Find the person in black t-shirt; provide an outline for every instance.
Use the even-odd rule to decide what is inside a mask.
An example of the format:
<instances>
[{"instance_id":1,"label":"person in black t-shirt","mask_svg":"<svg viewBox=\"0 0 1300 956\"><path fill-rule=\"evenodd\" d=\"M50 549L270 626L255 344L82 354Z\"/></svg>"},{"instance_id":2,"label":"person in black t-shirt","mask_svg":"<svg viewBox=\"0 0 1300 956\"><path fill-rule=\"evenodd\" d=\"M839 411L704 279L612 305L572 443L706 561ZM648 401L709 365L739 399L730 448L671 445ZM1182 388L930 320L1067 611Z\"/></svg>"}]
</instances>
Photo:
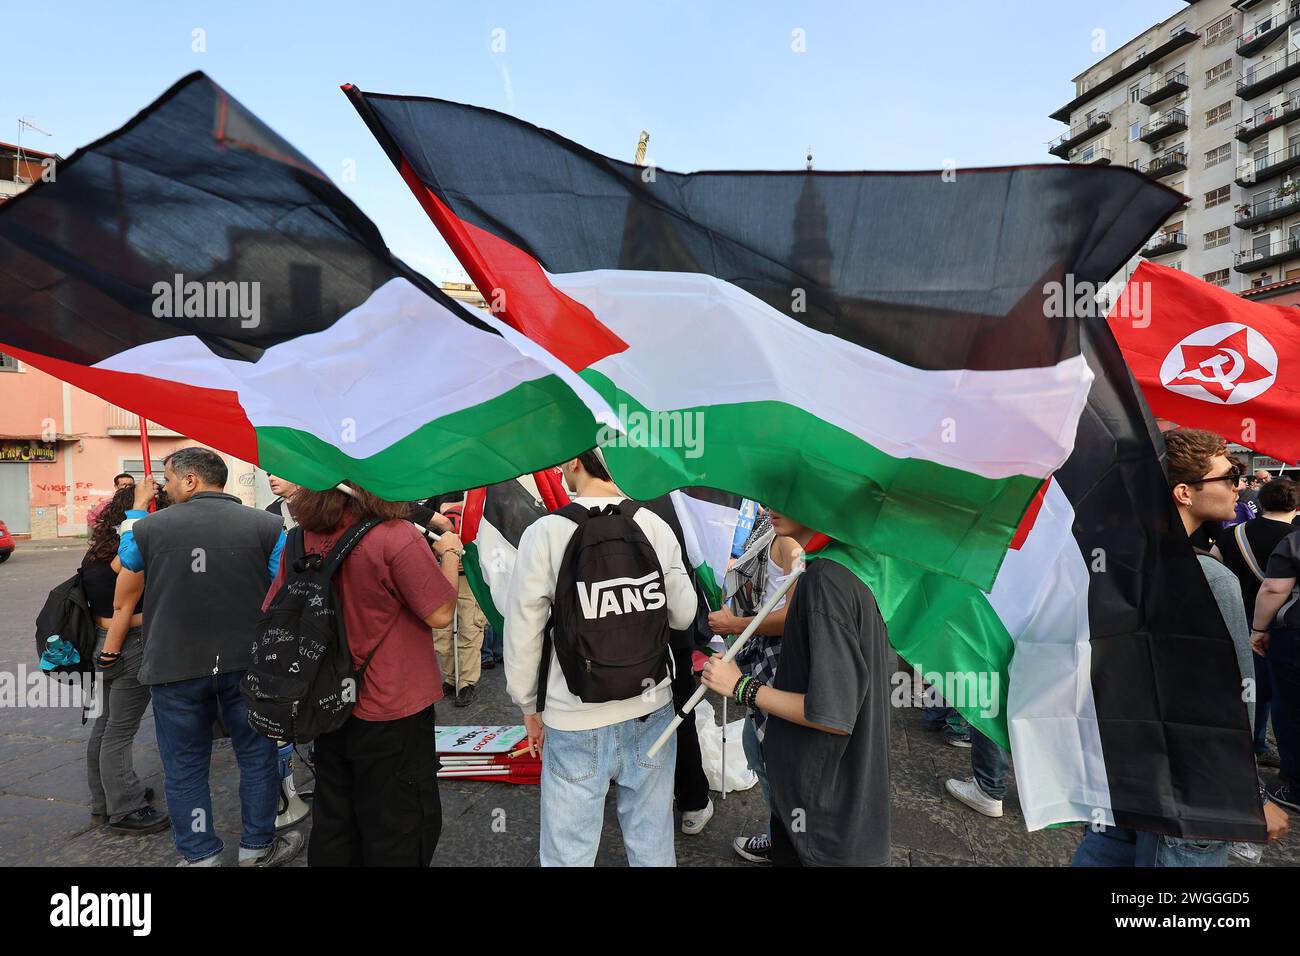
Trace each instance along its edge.
<instances>
[{"instance_id":1,"label":"person in black t-shirt","mask_svg":"<svg viewBox=\"0 0 1300 956\"><path fill-rule=\"evenodd\" d=\"M135 499L133 485L117 490L90 525L90 542L79 572L96 625L99 716L95 720L87 748L87 778L91 796L92 823L105 823L116 832L139 836L157 832L169 826L169 817L152 806L153 791L143 785L133 765L133 742L151 697L150 687L138 681L143 651L142 602L121 600L116 597L117 579L122 570L117 555L119 540L118 528Z\"/></svg>"},{"instance_id":2,"label":"person in black t-shirt","mask_svg":"<svg viewBox=\"0 0 1300 956\"><path fill-rule=\"evenodd\" d=\"M1269 558L1280 542L1295 530L1291 522L1297 517L1297 507L1300 503L1300 486L1290 479L1280 478L1263 484L1259 489L1258 502L1262 512L1261 516L1239 525L1221 535L1213 553L1235 574L1240 584L1248 621L1253 621L1256 600ZM1279 766L1279 756L1267 746L1267 730L1270 710L1271 684L1266 657L1255 652L1252 656L1255 670L1255 750L1261 766Z\"/></svg>"},{"instance_id":3,"label":"person in black t-shirt","mask_svg":"<svg viewBox=\"0 0 1300 956\"><path fill-rule=\"evenodd\" d=\"M890 857L889 747L889 676L893 669L885 626L873 594L850 568L831 557L811 557L786 614L780 664L770 687L750 677L742 686L739 667L716 656L706 663L703 680L713 691L734 697L739 690L745 702L768 713L763 752L772 800L772 862L777 865L888 865ZM790 536L806 550L817 533L769 508L776 534Z\"/></svg>"}]
</instances>

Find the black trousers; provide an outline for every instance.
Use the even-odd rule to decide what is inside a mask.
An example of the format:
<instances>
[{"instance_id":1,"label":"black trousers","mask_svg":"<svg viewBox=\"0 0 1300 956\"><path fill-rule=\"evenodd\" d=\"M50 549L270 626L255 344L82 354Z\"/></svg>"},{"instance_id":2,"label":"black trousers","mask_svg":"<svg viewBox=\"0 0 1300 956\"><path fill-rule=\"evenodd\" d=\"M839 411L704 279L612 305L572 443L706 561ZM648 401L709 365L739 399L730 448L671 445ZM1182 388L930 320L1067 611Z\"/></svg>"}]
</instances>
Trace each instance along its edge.
<instances>
[{"instance_id":1,"label":"black trousers","mask_svg":"<svg viewBox=\"0 0 1300 956\"><path fill-rule=\"evenodd\" d=\"M782 819L774 813L770 819L771 841L771 861L774 866L795 867L803 867L801 862L788 832L785 827Z\"/></svg>"},{"instance_id":2,"label":"black trousers","mask_svg":"<svg viewBox=\"0 0 1300 956\"><path fill-rule=\"evenodd\" d=\"M308 857L308 866L429 866L442 830L442 813L438 788L433 705L421 712L392 721L366 721L351 716L342 727L315 740L315 794Z\"/></svg>"},{"instance_id":3,"label":"black trousers","mask_svg":"<svg viewBox=\"0 0 1300 956\"><path fill-rule=\"evenodd\" d=\"M677 749L674 789L677 811L682 812L703 810L709 803L709 785L703 769L700 746L693 713L680 726L676 733ZM696 689L696 682L691 670L691 649L673 649L675 676L672 683L674 709L680 710Z\"/></svg>"}]
</instances>

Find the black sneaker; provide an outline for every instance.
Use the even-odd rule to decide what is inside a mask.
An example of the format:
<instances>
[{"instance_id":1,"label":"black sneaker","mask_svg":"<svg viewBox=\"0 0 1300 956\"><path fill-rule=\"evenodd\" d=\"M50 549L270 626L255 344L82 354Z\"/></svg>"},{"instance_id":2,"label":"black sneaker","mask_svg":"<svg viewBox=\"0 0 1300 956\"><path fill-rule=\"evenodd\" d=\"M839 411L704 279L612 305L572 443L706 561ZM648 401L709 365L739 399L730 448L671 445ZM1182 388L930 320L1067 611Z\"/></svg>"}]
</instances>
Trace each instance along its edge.
<instances>
[{"instance_id":1,"label":"black sneaker","mask_svg":"<svg viewBox=\"0 0 1300 956\"><path fill-rule=\"evenodd\" d=\"M444 682L442 687L444 698L452 698L456 696L456 690L452 684Z\"/></svg>"},{"instance_id":2,"label":"black sneaker","mask_svg":"<svg viewBox=\"0 0 1300 956\"><path fill-rule=\"evenodd\" d=\"M1300 788L1293 784L1284 782L1280 780L1271 785L1266 785L1266 791L1270 800L1275 803L1296 812L1300 812Z\"/></svg>"},{"instance_id":3,"label":"black sneaker","mask_svg":"<svg viewBox=\"0 0 1300 956\"><path fill-rule=\"evenodd\" d=\"M771 841L769 835L765 833L750 837L738 837L733 840L733 847L738 855L750 862L760 864L771 864Z\"/></svg>"},{"instance_id":4,"label":"black sneaker","mask_svg":"<svg viewBox=\"0 0 1300 956\"><path fill-rule=\"evenodd\" d=\"M116 823L109 823L109 829L116 832L134 835L142 835L155 833L167 828L169 824L169 819L167 815L158 811L151 806L146 806L128 815Z\"/></svg>"},{"instance_id":5,"label":"black sneaker","mask_svg":"<svg viewBox=\"0 0 1300 956\"><path fill-rule=\"evenodd\" d=\"M466 684L456 695L454 705L457 707L465 707L470 705L474 700L476 696L476 686L472 684Z\"/></svg>"},{"instance_id":6,"label":"black sneaker","mask_svg":"<svg viewBox=\"0 0 1300 956\"><path fill-rule=\"evenodd\" d=\"M489 658L481 661L481 669L494 669L496 666L496 662L494 658Z\"/></svg>"}]
</instances>

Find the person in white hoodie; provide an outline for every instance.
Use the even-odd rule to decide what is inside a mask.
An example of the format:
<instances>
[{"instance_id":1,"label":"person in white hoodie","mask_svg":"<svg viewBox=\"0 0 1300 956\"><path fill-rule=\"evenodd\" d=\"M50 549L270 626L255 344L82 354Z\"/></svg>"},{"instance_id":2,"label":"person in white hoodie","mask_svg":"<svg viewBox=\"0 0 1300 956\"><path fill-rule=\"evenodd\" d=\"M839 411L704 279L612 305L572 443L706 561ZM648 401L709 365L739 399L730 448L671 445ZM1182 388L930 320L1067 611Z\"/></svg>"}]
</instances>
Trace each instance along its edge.
<instances>
[{"instance_id":1,"label":"person in white hoodie","mask_svg":"<svg viewBox=\"0 0 1300 956\"><path fill-rule=\"evenodd\" d=\"M537 713L538 682L544 635L565 550L578 525L561 515L548 515L535 522L522 534L505 613L504 654L508 693L523 712L530 747L542 753L540 860L542 866L591 866L596 859L603 822L605 798L611 782L616 786L618 815L629 863L634 866L675 866L673 799L676 746L674 737L651 759L649 749L674 718L670 677L633 698L586 704L571 692L554 651L549 665L544 713ZM691 625L696 611L696 596L678 544L669 526L649 509L641 507L633 517L653 548L662 569L670 627L681 630ZM563 476L578 505L600 508L626 500L611 479L598 448L562 465Z\"/></svg>"}]
</instances>

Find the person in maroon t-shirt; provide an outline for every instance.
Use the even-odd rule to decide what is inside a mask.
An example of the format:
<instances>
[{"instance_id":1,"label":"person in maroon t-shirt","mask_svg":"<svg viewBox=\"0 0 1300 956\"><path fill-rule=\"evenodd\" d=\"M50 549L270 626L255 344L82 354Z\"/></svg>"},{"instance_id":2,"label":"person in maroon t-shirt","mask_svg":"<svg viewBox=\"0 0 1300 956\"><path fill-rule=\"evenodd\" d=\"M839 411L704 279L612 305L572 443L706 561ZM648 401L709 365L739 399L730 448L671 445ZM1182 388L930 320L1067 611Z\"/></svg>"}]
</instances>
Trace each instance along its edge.
<instances>
[{"instance_id":1,"label":"person in maroon t-shirt","mask_svg":"<svg viewBox=\"0 0 1300 956\"><path fill-rule=\"evenodd\" d=\"M461 542L453 532L440 535L431 553L421 533L407 518L408 502L386 502L357 487L351 496L337 490L318 492L300 488L293 500L294 517L305 536L304 552L326 555L346 528L369 517L384 519L360 540L335 575L334 582L354 666L358 669L373 652L359 687L355 709L342 727L315 740L315 797L308 860L309 866L428 866L442 829L434 741L434 704L442 698L442 681L430 630L452 622ZM283 562L264 603L265 610L285 580Z\"/></svg>"}]
</instances>

